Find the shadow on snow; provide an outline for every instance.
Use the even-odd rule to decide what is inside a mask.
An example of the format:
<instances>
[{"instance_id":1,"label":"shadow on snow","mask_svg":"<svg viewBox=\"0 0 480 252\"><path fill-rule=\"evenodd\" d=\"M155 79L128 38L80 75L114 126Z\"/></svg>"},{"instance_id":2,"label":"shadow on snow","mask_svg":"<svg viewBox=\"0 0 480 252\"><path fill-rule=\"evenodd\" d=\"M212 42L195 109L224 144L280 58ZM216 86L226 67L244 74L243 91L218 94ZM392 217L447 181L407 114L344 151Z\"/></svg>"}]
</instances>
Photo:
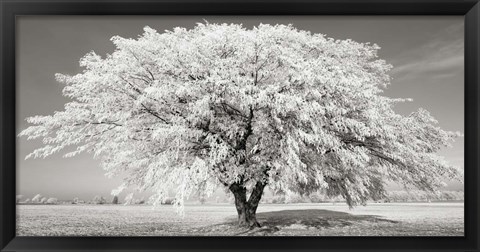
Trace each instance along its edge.
<instances>
[{"instance_id":1,"label":"shadow on snow","mask_svg":"<svg viewBox=\"0 0 480 252\"><path fill-rule=\"evenodd\" d=\"M238 227L236 218L230 218L227 222L209 226L203 228L204 231L217 230L222 227L230 230L237 229L236 235L267 235L272 234L282 229L304 229L306 230L317 229L338 228L347 227L359 222L379 222L397 223L399 222L390 220L374 215L355 215L343 212L317 209L304 209L300 210L287 210L257 213L257 219L263 227L250 230L244 229Z\"/></svg>"}]
</instances>

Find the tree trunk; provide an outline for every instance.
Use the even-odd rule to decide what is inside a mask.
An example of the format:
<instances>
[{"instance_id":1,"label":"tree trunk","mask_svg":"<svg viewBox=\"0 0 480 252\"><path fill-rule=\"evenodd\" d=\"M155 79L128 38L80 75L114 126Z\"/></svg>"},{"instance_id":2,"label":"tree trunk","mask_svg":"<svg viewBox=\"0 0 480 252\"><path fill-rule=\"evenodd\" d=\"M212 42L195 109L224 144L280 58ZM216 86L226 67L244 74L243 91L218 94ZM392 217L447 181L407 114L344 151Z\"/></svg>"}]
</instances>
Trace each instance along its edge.
<instances>
[{"instance_id":1,"label":"tree trunk","mask_svg":"<svg viewBox=\"0 0 480 252\"><path fill-rule=\"evenodd\" d=\"M262 195L265 184L261 182L257 182L247 202L246 195L246 188L238 184L233 184L230 188L235 197L235 205L237 210L238 218L238 226L253 228L262 226L258 222L256 218L256 211Z\"/></svg>"}]
</instances>

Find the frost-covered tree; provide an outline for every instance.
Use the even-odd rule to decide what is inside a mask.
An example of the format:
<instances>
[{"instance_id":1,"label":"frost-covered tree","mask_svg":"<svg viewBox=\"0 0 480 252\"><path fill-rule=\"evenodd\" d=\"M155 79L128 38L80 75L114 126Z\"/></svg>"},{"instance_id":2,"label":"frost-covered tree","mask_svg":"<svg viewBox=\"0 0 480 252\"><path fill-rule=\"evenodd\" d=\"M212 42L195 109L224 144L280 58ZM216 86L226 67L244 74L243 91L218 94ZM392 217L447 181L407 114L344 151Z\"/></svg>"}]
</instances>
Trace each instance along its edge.
<instances>
[{"instance_id":1,"label":"frost-covered tree","mask_svg":"<svg viewBox=\"0 0 480 252\"><path fill-rule=\"evenodd\" d=\"M44 197L40 199L39 203L44 204L46 203L48 199L45 197Z\"/></svg>"},{"instance_id":2,"label":"frost-covered tree","mask_svg":"<svg viewBox=\"0 0 480 252\"><path fill-rule=\"evenodd\" d=\"M124 200L124 205L133 205L134 203L134 196L133 198L134 194L132 193L129 194L128 193Z\"/></svg>"},{"instance_id":3,"label":"frost-covered tree","mask_svg":"<svg viewBox=\"0 0 480 252\"><path fill-rule=\"evenodd\" d=\"M52 198L54 197L48 199L48 201L47 199L45 203L48 204L58 204L58 199L56 198Z\"/></svg>"},{"instance_id":4,"label":"frost-covered tree","mask_svg":"<svg viewBox=\"0 0 480 252\"><path fill-rule=\"evenodd\" d=\"M378 45L347 40L337 40L284 25L260 25L250 30L235 24L198 24L194 29L177 28L161 33L147 27L139 39L111 38L117 50L103 58L92 51L80 60L83 72L72 76L56 74L57 80L66 84L63 94L72 100L65 105L65 109L48 116L34 116L26 119L32 125L19 134L30 139L42 138L45 145L27 157L45 157L75 145L77 150L66 153L67 158L83 152L90 152L100 159L108 175L127 174L125 182L119 189L135 186L140 190L151 190L156 193L153 201L158 204L165 200L172 188L176 191L175 204L181 208L185 199L198 191L208 196L220 184L234 195L240 225L258 226L255 213L265 187L282 192L309 193L323 189L330 197L343 196L351 207L385 195L384 183L394 181L432 192L441 185L444 178L458 176L459 172L435 153L449 144L457 134L440 129L428 111L421 109L406 116L394 113L394 104L408 100L382 96L382 90L389 85L389 65L377 57Z\"/></svg>"},{"instance_id":5,"label":"frost-covered tree","mask_svg":"<svg viewBox=\"0 0 480 252\"><path fill-rule=\"evenodd\" d=\"M92 204L106 204L106 200L103 196L99 196L98 195L94 196L94 197L92 201Z\"/></svg>"},{"instance_id":6,"label":"frost-covered tree","mask_svg":"<svg viewBox=\"0 0 480 252\"><path fill-rule=\"evenodd\" d=\"M40 203L40 202L43 197L41 194L39 194L35 195L32 199L32 202L35 203Z\"/></svg>"}]
</instances>

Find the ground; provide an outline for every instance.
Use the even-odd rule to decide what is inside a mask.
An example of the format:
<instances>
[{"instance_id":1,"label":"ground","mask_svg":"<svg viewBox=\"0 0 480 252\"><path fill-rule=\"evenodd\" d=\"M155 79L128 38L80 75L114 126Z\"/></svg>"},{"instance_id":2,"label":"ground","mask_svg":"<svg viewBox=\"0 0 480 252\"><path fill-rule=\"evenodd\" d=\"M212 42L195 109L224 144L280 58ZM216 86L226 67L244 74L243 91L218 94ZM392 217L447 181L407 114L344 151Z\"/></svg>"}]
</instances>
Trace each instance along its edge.
<instances>
[{"instance_id":1,"label":"ground","mask_svg":"<svg viewBox=\"0 0 480 252\"><path fill-rule=\"evenodd\" d=\"M447 203L374 203L350 209L344 203L298 204L260 204L257 213L257 218L263 227L251 230L238 228L235 223L236 211L234 206L228 204L186 205L184 217L178 216L171 205L163 205L153 209L152 206L140 205L125 206L119 205L17 205L17 235L22 236L185 236L200 235L214 236L233 235L328 236L464 236L464 204L456 202Z\"/></svg>"}]
</instances>

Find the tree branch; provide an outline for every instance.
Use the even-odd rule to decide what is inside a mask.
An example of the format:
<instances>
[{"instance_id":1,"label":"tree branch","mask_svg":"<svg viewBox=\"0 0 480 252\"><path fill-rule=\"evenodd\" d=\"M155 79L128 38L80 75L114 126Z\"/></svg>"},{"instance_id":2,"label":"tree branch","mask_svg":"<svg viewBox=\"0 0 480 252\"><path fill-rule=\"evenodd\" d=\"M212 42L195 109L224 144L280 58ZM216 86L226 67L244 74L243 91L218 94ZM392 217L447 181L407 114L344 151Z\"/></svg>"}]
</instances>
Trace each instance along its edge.
<instances>
[{"instance_id":1,"label":"tree branch","mask_svg":"<svg viewBox=\"0 0 480 252\"><path fill-rule=\"evenodd\" d=\"M153 111L147 107L142 103L140 103L148 113L152 115L157 118L163 122L167 124L172 124L166 120L158 115L158 114Z\"/></svg>"}]
</instances>

